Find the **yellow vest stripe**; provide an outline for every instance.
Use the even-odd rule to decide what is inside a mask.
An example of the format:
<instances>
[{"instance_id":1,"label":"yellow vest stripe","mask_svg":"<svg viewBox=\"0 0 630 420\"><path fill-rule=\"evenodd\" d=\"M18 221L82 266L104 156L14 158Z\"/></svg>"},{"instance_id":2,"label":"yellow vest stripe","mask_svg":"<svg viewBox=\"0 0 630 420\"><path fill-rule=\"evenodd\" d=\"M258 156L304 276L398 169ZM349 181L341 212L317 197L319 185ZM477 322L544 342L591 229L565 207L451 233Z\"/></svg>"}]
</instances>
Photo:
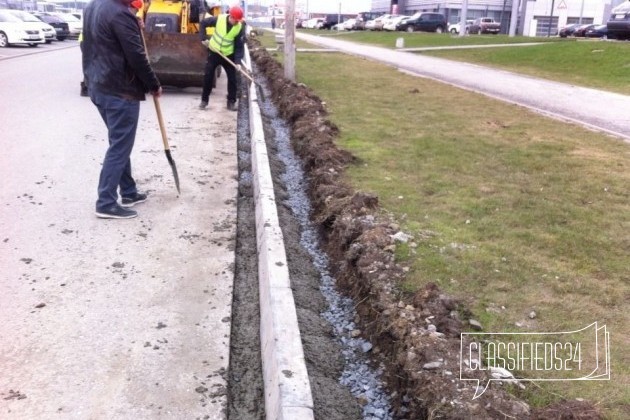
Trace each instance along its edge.
<instances>
[{"instance_id":1,"label":"yellow vest stripe","mask_svg":"<svg viewBox=\"0 0 630 420\"><path fill-rule=\"evenodd\" d=\"M240 32L242 26L240 22L234 25L231 30L227 33L227 21L228 15L225 14L218 16L215 30L209 42L210 49L217 51L227 56L234 54L234 41Z\"/></svg>"}]
</instances>

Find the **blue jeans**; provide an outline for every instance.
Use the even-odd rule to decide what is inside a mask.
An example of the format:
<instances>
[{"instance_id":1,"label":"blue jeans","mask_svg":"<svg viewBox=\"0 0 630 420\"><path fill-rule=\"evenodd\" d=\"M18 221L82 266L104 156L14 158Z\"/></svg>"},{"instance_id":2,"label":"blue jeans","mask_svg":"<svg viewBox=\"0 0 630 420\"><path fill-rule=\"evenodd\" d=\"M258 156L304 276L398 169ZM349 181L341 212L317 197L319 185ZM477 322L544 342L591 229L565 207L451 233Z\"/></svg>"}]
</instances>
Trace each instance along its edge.
<instances>
[{"instance_id":1,"label":"blue jeans","mask_svg":"<svg viewBox=\"0 0 630 420\"><path fill-rule=\"evenodd\" d=\"M134 145L139 116L140 105L138 100L132 99L126 99L101 92L95 89L90 89L89 93L92 101L96 106L108 130L108 136L109 146L106 152L99 179L98 190L98 199L96 203L97 211L107 208L117 203L119 186L121 196L128 196L137 193L136 184L132 176L131 169L130 156Z\"/></svg>"}]
</instances>

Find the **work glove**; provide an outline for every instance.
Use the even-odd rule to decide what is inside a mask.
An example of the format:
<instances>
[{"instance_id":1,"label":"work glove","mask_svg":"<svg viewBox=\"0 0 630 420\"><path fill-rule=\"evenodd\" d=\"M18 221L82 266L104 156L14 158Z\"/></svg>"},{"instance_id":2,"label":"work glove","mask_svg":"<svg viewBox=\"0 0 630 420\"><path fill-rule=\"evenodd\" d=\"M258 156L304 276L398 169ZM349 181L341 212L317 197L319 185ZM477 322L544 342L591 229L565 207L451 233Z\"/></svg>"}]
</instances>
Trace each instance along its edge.
<instances>
[{"instance_id":1,"label":"work glove","mask_svg":"<svg viewBox=\"0 0 630 420\"><path fill-rule=\"evenodd\" d=\"M200 42L206 47L207 49L209 45L209 40L204 40Z\"/></svg>"}]
</instances>

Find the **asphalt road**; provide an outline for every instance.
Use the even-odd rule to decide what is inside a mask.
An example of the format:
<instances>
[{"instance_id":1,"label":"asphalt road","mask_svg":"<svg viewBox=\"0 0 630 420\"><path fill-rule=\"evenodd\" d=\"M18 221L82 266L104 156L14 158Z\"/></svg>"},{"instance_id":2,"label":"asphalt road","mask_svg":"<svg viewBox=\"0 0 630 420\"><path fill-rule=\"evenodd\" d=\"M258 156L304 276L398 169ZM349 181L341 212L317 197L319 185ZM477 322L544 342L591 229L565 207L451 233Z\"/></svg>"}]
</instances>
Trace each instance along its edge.
<instances>
[{"instance_id":1,"label":"asphalt road","mask_svg":"<svg viewBox=\"0 0 630 420\"><path fill-rule=\"evenodd\" d=\"M429 78L529 108L535 111L561 120L575 123L622 138L626 141L630 141L630 96L613 93L540 79L478 65L425 56L420 54L349 42L336 37L324 37L298 33L296 37L311 43L387 64L416 75Z\"/></svg>"},{"instance_id":2,"label":"asphalt road","mask_svg":"<svg viewBox=\"0 0 630 420\"><path fill-rule=\"evenodd\" d=\"M75 47L79 44L76 39L67 39L63 41L54 41L48 44L39 44L35 47L30 47L27 45L13 45L0 49L0 60L13 58L28 55L68 48Z\"/></svg>"},{"instance_id":3,"label":"asphalt road","mask_svg":"<svg viewBox=\"0 0 630 420\"><path fill-rule=\"evenodd\" d=\"M182 191L179 197L165 156L152 100L143 103L132 165L140 189L149 192L149 200L137 206L139 218L127 220L104 220L94 217L97 181L107 142L105 127L89 98L79 97L80 52L76 42L68 48L37 48L25 55L0 60L1 189L0 194L0 409L1 419L174 418L224 418L227 400L225 373L228 367L234 254L237 183L236 114L225 109L225 78L219 79L219 92L207 111L198 111L199 89L167 91L161 101L172 151L179 173Z\"/></svg>"}]
</instances>

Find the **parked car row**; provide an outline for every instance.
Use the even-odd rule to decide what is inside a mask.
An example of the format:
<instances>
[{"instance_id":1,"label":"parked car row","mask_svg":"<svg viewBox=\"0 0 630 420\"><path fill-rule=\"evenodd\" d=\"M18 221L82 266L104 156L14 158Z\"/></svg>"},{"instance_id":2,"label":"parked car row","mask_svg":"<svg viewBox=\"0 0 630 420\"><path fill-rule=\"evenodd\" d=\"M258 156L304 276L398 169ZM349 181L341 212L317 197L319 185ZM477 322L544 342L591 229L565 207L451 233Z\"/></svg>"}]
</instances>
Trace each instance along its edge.
<instances>
[{"instance_id":1,"label":"parked car row","mask_svg":"<svg viewBox=\"0 0 630 420\"><path fill-rule=\"evenodd\" d=\"M562 28L558 31L558 35L563 38L571 36L576 37L601 38L613 38L609 35L607 25L583 24L573 23L575 24L570 24Z\"/></svg>"},{"instance_id":2,"label":"parked car row","mask_svg":"<svg viewBox=\"0 0 630 420\"><path fill-rule=\"evenodd\" d=\"M13 44L25 44L31 47L36 47L40 44L46 42L45 39L42 22L26 22L16 16L9 10L0 10L0 47L6 47Z\"/></svg>"},{"instance_id":3,"label":"parked car row","mask_svg":"<svg viewBox=\"0 0 630 420\"><path fill-rule=\"evenodd\" d=\"M412 16L385 14L378 14L371 12L364 12L358 14L356 18L348 19L339 23L339 15L327 15L323 18L314 18L301 22L301 27L305 28L316 29L353 30L390 31L399 31L414 32L419 31L443 33L447 30L448 26L445 16L441 13L423 12L418 12Z\"/></svg>"},{"instance_id":4,"label":"parked car row","mask_svg":"<svg viewBox=\"0 0 630 420\"><path fill-rule=\"evenodd\" d=\"M420 31L442 33L447 31L453 34L460 33L460 22L448 24L444 14L431 12L418 12L411 16L390 14L378 14L371 12L358 13L356 17L339 23L339 15L327 15L323 18L315 18L302 22L301 26L305 28L342 30L398 31L411 32ZM475 34L499 34L501 30L501 24L490 17L480 17L480 18L466 20L466 33Z\"/></svg>"},{"instance_id":5,"label":"parked car row","mask_svg":"<svg viewBox=\"0 0 630 420\"><path fill-rule=\"evenodd\" d=\"M50 43L53 41L63 41L69 37L78 38L82 30L82 24L80 20L72 14L66 13L36 12L31 13L26 11L11 9L0 9L0 47L5 47L14 44L26 44L34 47L41 43Z\"/></svg>"}]
</instances>

